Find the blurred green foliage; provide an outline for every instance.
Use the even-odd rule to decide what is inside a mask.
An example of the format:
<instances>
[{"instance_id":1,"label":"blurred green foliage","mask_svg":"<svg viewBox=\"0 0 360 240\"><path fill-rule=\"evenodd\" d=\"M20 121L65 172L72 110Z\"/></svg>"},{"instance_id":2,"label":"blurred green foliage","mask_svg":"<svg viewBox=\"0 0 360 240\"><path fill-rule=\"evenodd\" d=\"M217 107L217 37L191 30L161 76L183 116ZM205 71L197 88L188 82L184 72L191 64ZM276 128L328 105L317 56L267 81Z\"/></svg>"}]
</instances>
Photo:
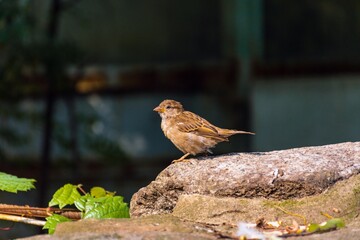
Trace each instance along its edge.
<instances>
[{"instance_id":1,"label":"blurred green foliage","mask_svg":"<svg viewBox=\"0 0 360 240\"><path fill-rule=\"evenodd\" d=\"M33 30L34 22L31 16L31 8L30 1L24 0L5 0L0 2L0 62L1 66L0 71L0 142L0 157L6 160L5 148L10 146L13 147L19 147L24 145L29 142L30 136L18 130L16 126L27 121L33 124L39 123L40 116L39 112L28 111L19 108L20 100L31 90L31 85L24 81L24 75L27 67L32 65L29 55L29 50L34 41L33 36Z\"/></svg>"},{"instance_id":2,"label":"blurred green foliage","mask_svg":"<svg viewBox=\"0 0 360 240\"><path fill-rule=\"evenodd\" d=\"M28 109L20 106L23 100L27 98L43 100L48 87L49 81L53 81L55 88L55 93L62 94L66 97L72 96L71 104L66 107L74 107L75 103L74 99L76 79L70 77L67 73L69 66L80 66L83 54L76 45L72 43L49 39L46 32L35 31L36 25L33 15L33 0L0 0L0 7L0 159L7 159L5 148L10 147L14 148L21 147L33 140L31 135L20 130L18 125L25 124L29 127L41 130L44 121L43 117L43 110L39 108ZM126 158L124 153L120 146L107 138L93 134L90 127L99 116L92 114L81 114L75 111L68 111L81 127L77 130L79 135L83 133L83 146L100 157L105 158ZM63 151L69 151L71 147L70 121L60 122L55 119L53 140Z\"/></svg>"},{"instance_id":3,"label":"blurred green foliage","mask_svg":"<svg viewBox=\"0 0 360 240\"><path fill-rule=\"evenodd\" d=\"M19 99L20 93L23 89L20 84L21 82L21 77L22 69L26 61L26 57L22 54L26 45L31 41L33 22L29 11L30 7L29 1L5 0L0 2L0 65L1 63L0 74L1 81L0 88L0 97L2 101L13 101Z\"/></svg>"}]
</instances>

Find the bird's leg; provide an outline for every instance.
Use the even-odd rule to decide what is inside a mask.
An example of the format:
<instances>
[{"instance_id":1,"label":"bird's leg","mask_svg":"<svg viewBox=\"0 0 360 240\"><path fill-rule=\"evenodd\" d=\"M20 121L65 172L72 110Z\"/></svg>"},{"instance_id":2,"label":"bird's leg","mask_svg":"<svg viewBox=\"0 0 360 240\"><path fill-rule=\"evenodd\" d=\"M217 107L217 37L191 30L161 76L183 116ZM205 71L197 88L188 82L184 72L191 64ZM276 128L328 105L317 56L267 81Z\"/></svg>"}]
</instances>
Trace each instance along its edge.
<instances>
[{"instance_id":1,"label":"bird's leg","mask_svg":"<svg viewBox=\"0 0 360 240\"><path fill-rule=\"evenodd\" d=\"M185 159L186 157L190 155L190 153L187 153L180 158L176 160L173 160L172 163L185 162L189 162L189 160Z\"/></svg>"}]
</instances>

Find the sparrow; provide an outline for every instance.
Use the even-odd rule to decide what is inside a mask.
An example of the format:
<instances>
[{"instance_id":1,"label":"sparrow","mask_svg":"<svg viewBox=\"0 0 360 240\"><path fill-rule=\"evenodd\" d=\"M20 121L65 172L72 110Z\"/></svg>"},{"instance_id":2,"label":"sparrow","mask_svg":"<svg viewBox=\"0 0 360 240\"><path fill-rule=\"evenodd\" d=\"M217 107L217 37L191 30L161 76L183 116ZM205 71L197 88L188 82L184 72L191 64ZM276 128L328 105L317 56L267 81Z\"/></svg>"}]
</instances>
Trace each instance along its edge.
<instances>
[{"instance_id":1,"label":"sparrow","mask_svg":"<svg viewBox=\"0 0 360 240\"><path fill-rule=\"evenodd\" d=\"M176 160L172 161L172 163L187 161L185 158L191 154L194 156L200 153L212 153L211 150L218 142L228 141L228 137L229 137L235 134L250 134L254 135L254 133L250 132L234 130L219 128L196 114L189 111L185 111L181 103L174 100L164 100L156 108L152 109L160 114L161 120L161 128L165 135L178 149L184 153L182 157Z\"/></svg>"}]
</instances>

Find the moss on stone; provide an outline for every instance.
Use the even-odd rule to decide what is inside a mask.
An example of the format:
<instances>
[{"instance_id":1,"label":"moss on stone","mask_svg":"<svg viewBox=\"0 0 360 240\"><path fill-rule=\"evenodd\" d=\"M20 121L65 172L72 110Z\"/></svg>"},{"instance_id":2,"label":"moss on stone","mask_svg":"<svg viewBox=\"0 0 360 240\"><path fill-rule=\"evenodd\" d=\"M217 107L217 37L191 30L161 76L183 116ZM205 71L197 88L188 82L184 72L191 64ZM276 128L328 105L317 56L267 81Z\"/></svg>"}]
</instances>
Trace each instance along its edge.
<instances>
[{"instance_id":1,"label":"moss on stone","mask_svg":"<svg viewBox=\"0 0 360 240\"><path fill-rule=\"evenodd\" d=\"M290 222L293 218L297 219L296 215L300 215L304 217L307 222L321 222L327 219L320 213L323 212L336 217L340 217L350 223L356 215L360 205L360 174L339 182L332 187L326 190L324 193L308 197L283 200L275 200L260 198L253 199L237 198L222 198L210 196L198 195L191 195L181 196L174 210L173 214L181 218L191 221L213 224L220 224L226 222L231 224L235 224L240 221L253 222L262 217L270 221L278 219ZM340 213L333 212L335 208L340 210ZM294 213L295 215L289 214Z\"/></svg>"}]
</instances>

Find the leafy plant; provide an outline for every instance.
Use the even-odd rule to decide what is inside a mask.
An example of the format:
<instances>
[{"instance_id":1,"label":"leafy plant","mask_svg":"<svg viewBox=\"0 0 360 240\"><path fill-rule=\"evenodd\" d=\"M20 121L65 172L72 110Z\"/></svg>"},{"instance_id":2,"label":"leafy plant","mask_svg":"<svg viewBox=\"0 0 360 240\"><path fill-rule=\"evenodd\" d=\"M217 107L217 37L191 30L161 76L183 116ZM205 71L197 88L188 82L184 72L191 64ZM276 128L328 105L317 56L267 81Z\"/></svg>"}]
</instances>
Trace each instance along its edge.
<instances>
[{"instance_id":1,"label":"leafy plant","mask_svg":"<svg viewBox=\"0 0 360 240\"><path fill-rule=\"evenodd\" d=\"M27 191L35 188L34 183L37 180L25 178L19 178L16 176L1 172L0 173L0 190L9 192L13 193L17 193L19 191Z\"/></svg>"},{"instance_id":2,"label":"leafy plant","mask_svg":"<svg viewBox=\"0 0 360 240\"><path fill-rule=\"evenodd\" d=\"M128 205L123 201L123 197L119 196L115 196L115 192L109 192L100 187L93 187L88 194L82 190L81 185L66 184L56 191L49 203L49 207L58 205L60 209L61 209L69 205L74 205L81 213L81 219L94 218L130 218ZM49 234L53 234L58 223L72 221L71 219L57 214L54 214L46 218L46 223L42 229L48 229ZM81 191L83 195L80 194Z\"/></svg>"}]
</instances>

